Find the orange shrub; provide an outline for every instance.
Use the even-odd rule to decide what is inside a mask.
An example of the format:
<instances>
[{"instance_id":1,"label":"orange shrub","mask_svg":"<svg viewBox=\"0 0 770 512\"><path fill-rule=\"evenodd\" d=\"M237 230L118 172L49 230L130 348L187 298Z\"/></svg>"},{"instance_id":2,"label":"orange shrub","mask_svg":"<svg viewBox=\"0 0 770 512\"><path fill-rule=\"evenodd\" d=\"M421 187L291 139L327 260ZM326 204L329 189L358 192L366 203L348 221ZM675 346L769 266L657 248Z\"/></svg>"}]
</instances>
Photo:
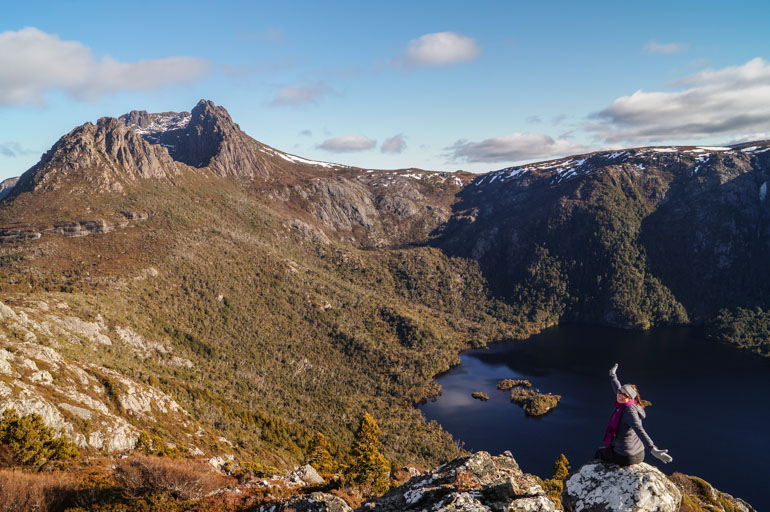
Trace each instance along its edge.
<instances>
[{"instance_id":1,"label":"orange shrub","mask_svg":"<svg viewBox=\"0 0 770 512\"><path fill-rule=\"evenodd\" d=\"M54 511L63 510L71 495L73 488L71 477L64 473L26 473L18 471L0 471L0 512Z\"/></svg>"},{"instance_id":2,"label":"orange shrub","mask_svg":"<svg viewBox=\"0 0 770 512\"><path fill-rule=\"evenodd\" d=\"M150 456L135 456L119 461L114 471L115 479L124 496L129 499L134 499L150 495L157 492L164 492L176 499L181 501L199 498L227 483L227 479L215 473L211 467L204 463L190 460L178 459L172 459Z\"/></svg>"}]
</instances>

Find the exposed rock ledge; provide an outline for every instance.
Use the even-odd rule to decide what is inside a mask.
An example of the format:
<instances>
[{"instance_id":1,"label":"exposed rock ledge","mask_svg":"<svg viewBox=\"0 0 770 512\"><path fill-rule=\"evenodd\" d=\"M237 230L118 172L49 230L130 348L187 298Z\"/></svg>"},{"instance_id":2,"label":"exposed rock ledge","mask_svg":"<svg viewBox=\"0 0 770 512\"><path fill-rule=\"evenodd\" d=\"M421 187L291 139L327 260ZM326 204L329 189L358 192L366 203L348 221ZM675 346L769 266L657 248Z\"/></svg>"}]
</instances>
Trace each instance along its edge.
<instances>
[{"instance_id":1,"label":"exposed rock ledge","mask_svg":"<svg viewBox=\"0 0 770 512\"><path fill-rule=\"evenodd\" d=\"M87 220L75 222L56 222L50 227L40 229L27 227L15 229L0 229L0 243L24 240L31 240L39 238L45 233L49 233L56 234L68 237L77 237L86 236L91 234L108 233L113 231L118 228L124 228L128 226L131 221L142 221L150 217L146 212L121 212L122 218L110 223L103 219Z\"/></svg>"}]
</instances>

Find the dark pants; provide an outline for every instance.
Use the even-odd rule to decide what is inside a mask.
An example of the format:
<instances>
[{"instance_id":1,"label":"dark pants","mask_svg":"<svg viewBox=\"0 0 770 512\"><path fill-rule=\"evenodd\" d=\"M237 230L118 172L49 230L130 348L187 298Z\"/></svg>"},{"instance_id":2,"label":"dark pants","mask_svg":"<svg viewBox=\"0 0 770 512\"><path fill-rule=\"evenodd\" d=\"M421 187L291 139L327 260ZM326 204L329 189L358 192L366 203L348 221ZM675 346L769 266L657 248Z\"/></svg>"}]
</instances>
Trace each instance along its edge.
<instances>
[{"instance_id":1,"label":"dark pants","mask_svg":"<svg viewBox=\"0 0 770 512\"><path fill-rule=\"evenodd\" d=\"M629 455L631 456L619 454L613 451L611 447L603 447L598 450L595 455L595 458L605 462L614 463L621 466L628 466L640 463L644 460L645 451L643 450L637 454Z\"/></svg>"}]
</instances>

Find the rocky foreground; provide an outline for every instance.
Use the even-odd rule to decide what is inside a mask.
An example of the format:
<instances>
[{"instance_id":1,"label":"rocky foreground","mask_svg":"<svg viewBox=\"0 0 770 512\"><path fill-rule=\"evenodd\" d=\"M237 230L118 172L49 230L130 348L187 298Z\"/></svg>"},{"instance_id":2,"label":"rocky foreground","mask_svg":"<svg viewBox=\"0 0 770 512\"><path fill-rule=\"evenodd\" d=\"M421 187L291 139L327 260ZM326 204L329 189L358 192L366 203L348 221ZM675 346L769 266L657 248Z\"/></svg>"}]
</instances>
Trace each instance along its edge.
<instances>
[{"instance_id":1,"label":"rocky foreground","mask_svg":"<svg viewBox=\"0 0 770 512\"><path fill-rule=\"evenodd\" d=\"M467 457L459 458L434 469L418 474L381 497L364 504L354 511L401 512L548 512L561 510L555 501L549 498L537 477L523 472L509 451L496 457L482 451ZM588 463L565 479L561 501L566 512L757 512L747 503L715 489L703 480L679 474L668 477L655 467L644 463L625 468L603 463ZM353 508L339 497L320 492L299 495L262 506L259 512L354 512Z\"/></svg>"}]
</instances>

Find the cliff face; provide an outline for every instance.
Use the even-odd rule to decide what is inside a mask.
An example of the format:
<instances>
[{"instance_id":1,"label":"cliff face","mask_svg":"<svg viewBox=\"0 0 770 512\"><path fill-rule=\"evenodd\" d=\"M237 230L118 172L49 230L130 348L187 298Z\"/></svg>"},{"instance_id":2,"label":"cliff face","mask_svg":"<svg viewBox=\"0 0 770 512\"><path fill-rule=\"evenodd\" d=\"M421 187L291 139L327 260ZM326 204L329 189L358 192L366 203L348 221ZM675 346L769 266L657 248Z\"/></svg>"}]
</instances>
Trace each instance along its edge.
<instances>
[{"instance_id":1,"label":"cliff face","mask_svg":"<svg viewBox=\"0 0 770 512\"><path fill-rule=\"evenodd\" d=\"M717 148L650 148L592 154L507 169L478 177L458 195L460 199L437 244L449 253L479 260L495 292L522 303L532 316L544 316L547 324L563 319L630 327L640 327L705 319L724 306L758 304L770 288L770 272L760 262L770 257L770 205L766 199L767 182L770 177L770 145L764 143L748 146Z\"/></svg>"}]
</instances>

